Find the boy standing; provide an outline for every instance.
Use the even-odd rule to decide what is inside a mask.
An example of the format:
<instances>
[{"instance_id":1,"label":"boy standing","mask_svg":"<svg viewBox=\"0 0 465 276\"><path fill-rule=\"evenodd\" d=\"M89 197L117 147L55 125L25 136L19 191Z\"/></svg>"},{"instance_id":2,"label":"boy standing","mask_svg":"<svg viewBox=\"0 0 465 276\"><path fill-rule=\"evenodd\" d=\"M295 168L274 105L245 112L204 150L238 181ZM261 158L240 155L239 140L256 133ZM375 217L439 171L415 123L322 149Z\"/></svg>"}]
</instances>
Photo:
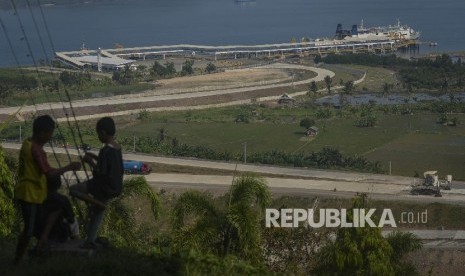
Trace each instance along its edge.
<instances>
[{"instance_id":1,"label":"boy standing","mask_svg":"<svg viewBox=\"0 0 465 276\"><path fill-rule=\"evenodd\" d=\"M23 256L28 246L32 236L40 236L37 246L40 248L46 247L48 236L59 214L60 213L53 213L49 215L43 228L40 227L39 220L41 213L42 205L47 196L47 179L61 175L66 171L77 170L82 166L79 162L73 162L66 166L61 168L55 169L49 165L46 154L43 147L52 137L55 127L55 121L48 115L44 115L36 118L33 123L33 133L32 137L25 140L22 145L19 156L18 178L18 182L15 188L15 199L19 202L24 223L24 228L18 239L14 263L18 263Z\"/></svg>"},{"instance_id":2,"label":"boy standing","mask_svg":"<svg viewBox=\"0 0 465 276\"><path fill-rule=\"evenodd\" d=\"M103 218L105 203L121 194L122 190L123 174L124 173L121 146L114 141L115 130L115 125L113 119L109 117L104 117L99 120L96 125L96 130L99 140L106 145L100 149L98 156L88 152L84 156L83 161L89 164L93 170L93 178L88 181L74 185L70 189L70 194L93 204L90 213L90 220L87 239L83 247L91 249L96 247L95 241L97 237L97 232Z\"/></svg>"}]
</instances>

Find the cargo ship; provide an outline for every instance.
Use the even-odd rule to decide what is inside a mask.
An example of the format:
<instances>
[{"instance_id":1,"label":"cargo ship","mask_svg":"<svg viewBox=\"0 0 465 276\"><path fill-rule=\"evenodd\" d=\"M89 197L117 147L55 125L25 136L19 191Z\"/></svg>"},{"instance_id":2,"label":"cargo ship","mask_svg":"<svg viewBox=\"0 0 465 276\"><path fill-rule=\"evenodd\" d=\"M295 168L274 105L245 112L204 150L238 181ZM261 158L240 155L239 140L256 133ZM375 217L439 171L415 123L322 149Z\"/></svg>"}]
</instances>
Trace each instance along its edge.
<instances>
[{"instance_id":1,"label":"cargo ship","mask_svg":"<svg viewBox=\"0 0 465 276\"><path fill-rule=\"evenodd\" d=\"M338 24L336 31L335 39L340 40L346 40L350 41L357 40L393 40L397 42L413 40L418 40L420 37L420 32L416 31L412 28L406 25L401 25L400 21L399 19L395 25L382 26L374 27L364 27L363 18L360 26L356 25L353 25L351 30L342 30L342 24Z\"/></svg>"}]
</instances>

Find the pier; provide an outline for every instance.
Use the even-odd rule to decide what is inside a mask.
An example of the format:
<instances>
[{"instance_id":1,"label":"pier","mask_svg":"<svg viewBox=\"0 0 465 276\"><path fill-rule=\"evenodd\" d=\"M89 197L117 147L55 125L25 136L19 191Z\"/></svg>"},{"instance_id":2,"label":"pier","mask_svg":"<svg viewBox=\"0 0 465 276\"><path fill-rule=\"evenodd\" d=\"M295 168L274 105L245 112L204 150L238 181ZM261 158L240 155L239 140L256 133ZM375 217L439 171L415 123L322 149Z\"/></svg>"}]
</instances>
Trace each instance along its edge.
<instances>
[{"instance_id":1,"label":"pier","mask_svg":"<svg viewBox=\"0 0 465 276\"><path fill-rule=\"evenodd\" d=\"M216 46L194 45L187 44L141 47L89 50L85 50L65 52L56 52L56 58L61 61L76 68L84 68L95 67L98 62L107 62L103 65L103 69L116 70L129 65L137 60L156 59L166 59L167 56L199 56L216 60L221 59L255 58L266 57L284 57L287 55L312 55L347 52L373 52L382 53L395 51L399 48L408 46L414 42L410 41L378 40L362 40L356 41L334 40L318 40L309 42L273 44L253 45L238 45Z\"/></svg>"}]
</instances>

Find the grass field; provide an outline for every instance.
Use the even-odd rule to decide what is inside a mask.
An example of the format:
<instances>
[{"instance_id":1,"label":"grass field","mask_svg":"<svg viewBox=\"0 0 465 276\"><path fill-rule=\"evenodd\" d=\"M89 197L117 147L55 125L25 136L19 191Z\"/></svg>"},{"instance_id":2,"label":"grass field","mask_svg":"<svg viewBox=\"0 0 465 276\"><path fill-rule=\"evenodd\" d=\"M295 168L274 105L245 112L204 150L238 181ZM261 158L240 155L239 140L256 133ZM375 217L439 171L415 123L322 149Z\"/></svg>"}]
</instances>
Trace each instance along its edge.
<instances>
[{"instance_id":1,"label":"grass field","mask_svg":"<svg viewBox=\"0 0 465 276\"><path fill-rule=\"evenodd\" d=\"M345 82L352 80L360 79L364 72L366 73L365 79L362 83L355 86L356 91L382 92L384 83L395 85L397 83L394 71L385 68L377 67L373 67L357 65L336 65L326 64L322 67L334 72L336 75L333 80L333 86L340 85L340 81Z\"/></svg>"},{"instance_id":2,"label":"grass field","mask_svg":"<svg viewBox=\"0 0 465 276\"><path fill-rule=\"evenodd\" d=\"M94 87L87 89L83 91L69 91L70 96L72 100L76 100L118 95L142 92L143 91L154 87L152 84L142 83L143 84L138 84L122 86L110 86ZM31 96L32 96L36 104L47 102L56 102L60 101L60 96L63 101L67 101L67 97L63 89L59 94L56 92L51 92L39 90L40 91L34 91L32 95L28 93L24 92L15 94L4 100L5 103L9 106L17 106L22 105L27 102L28 104L32 104L31 100Z\"/></svg>"},{"instance_id":3,"label":"grass field","mask_svg":"<svg viewBox=\"0 0 465 276\"><path fill-rule=\"evenodd\" d=\"M242 153L247 142L247 153L269 151L275 149L288 152L305 152L317 151L325 147L338 148L342 153L363 155L372 161L379 161L386 172L391 162L393 174L411 176L416 172L421 173L426 170L439 170L441 177L446 174L452 174L455 179L465 179L465 174L463 170L465 150L465 125L461 124L455 127L444 126L436 123L438 115L425 113L410 115L389 115L378 113L378 122L374 128L360 128L355 126L356 115L344 109L342 117L336 116L337 110L332 110L332 119L317 120L316 125L320 131L317 137L310 139L304 136L304 129L298 125L300 120L306 117L315 118L316 108L309 104L304 104L299 107L277 107L273 104L262 104L193 111L168 112L148 114L144 120L137 119L137 115L117 118L118 137L148 136L157 137L163 127L168 140L176 137L179 142L194 145L203 145L219 151L229 151L235 153ZM366 80L362 85L371 91L382 91L382 83L394 83L395 79L391 71L383 68L375 68L360 66L350 66L324 65L337 73L333 85L338 85L340 78L344 81L357 79L366 71ZM96 147L100 144L93 132L95 121L81 122L81 130L84 130L84 141ZM235 123L237 116L245 116L250 123ZM465 122L465 114L454 115L461 122ZM309 96L304 96L298 101L305 101Z\"/></svg>"},{"instance_id":4,"label":"grass field","mask_svg":"<svg viewBox=\"0 0 465 276\"><path fill-rule=\"evenodd\" d=\"M428 170L439 170L441 177L446 174L452 174L455 179L465 179L465 173L463 169L465 153L465 124L453 127L436 124L438 114L392 115L378 114L379 121L374 128L361 128L355 126L356 115L345 117L335 117L324 120L317 120L316 124L320 130L318 136L312 139L304 136L303 129L299 125L300 120L305 117L314 118L315 109L297 108L268 108L255 106L253 107L234 107L199 111L175 112L160 114L152 114L150 120L131 120L131 124L126 122L119 131L119 136L141 136L145 135L157 137L162 127L169 139L175 137L182 143L207 146L219 151L227 150L236 153L243 153L245 141L247 143L247 153L268 151L274 149L290 152L306 152L317 151L324 147L336 148L347 154L363 155L372 161L379 161L387 172L391 161L393 174L413 176L414 172L422 172ZM251 123L234 123L237 114L248 114ZM465 114L457 114L459 121L465 121Z\"/></svg>"}]
</instances>

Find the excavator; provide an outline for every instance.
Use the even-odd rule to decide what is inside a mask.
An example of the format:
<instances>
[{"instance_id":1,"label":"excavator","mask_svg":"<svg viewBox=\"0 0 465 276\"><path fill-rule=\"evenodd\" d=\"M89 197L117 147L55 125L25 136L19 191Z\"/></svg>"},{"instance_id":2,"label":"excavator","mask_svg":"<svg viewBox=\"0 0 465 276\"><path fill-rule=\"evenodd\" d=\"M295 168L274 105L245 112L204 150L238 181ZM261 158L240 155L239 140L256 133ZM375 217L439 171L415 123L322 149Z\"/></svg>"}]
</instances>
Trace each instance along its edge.
<instances>
[{"instance_id":1,"label":"excavator","mask_svg":"<svg viewBox=\"0 0 465 276\"><path fill-rule=\"evenodd\" d=\"M426 171L423 175L423 179L422 183L412 185L412 190L411 188L410 194L415 195L433 195L437 197L442 197L441 190L450 190L452 185L452 175L446 175L444 180L439 179L437 171Z\"/></svg>"}]
</instances>

